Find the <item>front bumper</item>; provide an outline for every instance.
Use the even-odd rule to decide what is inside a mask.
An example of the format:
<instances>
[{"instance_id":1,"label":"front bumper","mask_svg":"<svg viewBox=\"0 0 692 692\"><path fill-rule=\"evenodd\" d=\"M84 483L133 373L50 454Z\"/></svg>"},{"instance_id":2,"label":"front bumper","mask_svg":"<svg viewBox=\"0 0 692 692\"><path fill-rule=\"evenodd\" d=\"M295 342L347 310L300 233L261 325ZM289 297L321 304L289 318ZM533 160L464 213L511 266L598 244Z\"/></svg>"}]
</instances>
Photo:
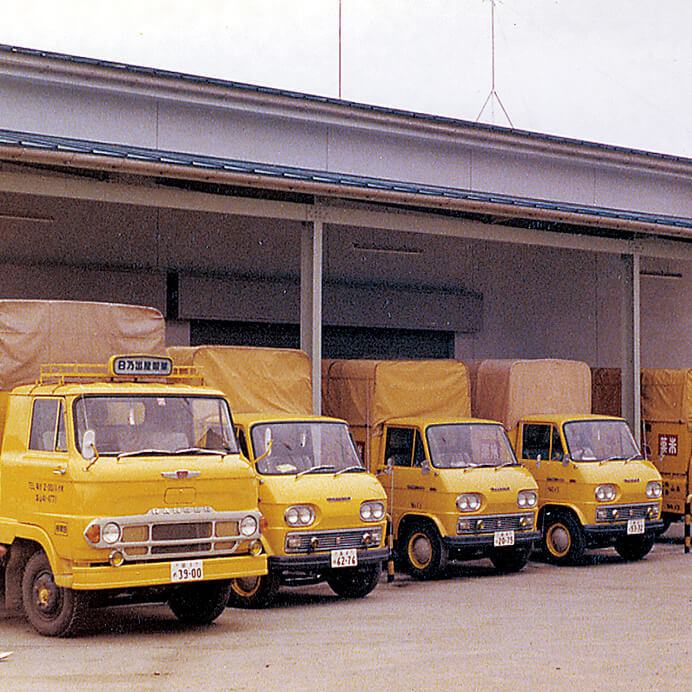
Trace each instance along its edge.
<instances>
[{"instance_id":1,"label":"front bumper","mask_svg":"<svg viewBox=\"0 0 692 692\"><path fill-rule=\"evenodd\" d=\"M268 556L268 567L270 571L299 571L309 573L320 573L327 569L331 569L331 553L321 553L286 556ZM386 561L389 557L389 548L378 548L357 550L357 558L358 566L373 564Z\"/></svg>"},{"instance_id":2,"label":"front bumper","mask_svg":"<svg viewBox=\"0 0 692 692\"><path fill-rule=\"evenodd\" d=\"M171 584L171 561L125 564L119 567L107 566L73 566L71 574L56 574L55 581L58 586L80 590L117 589L167 585ZM202 559L204 574L203 581L222 580L254 576L261 576L267 574L267 555L257 556L238 556L207 558Z\"/></svg>"},{"instance_id":3,"label":"front bumper","mask_svg":"<svg viewBox=\"0 0 692 692\"><path fill-rule=\"evenodd\" d=\"M611 543L618 539L628 537L627 530L627 521L622 522L590 525L584 525L583 529L589 546L591 547ZM663 531L664 523L662 520L647 520L645 523L645 530L643 534L631 534L631 538L642 537L648 537L659 534Z\"/></svg>"},{"instance_id":4,"label":"front bumper","mask_svg":"<svg viewBox=\"0 0 692 692\"><path fill-rule=\"evenodd\" d=\"M475 535L447 536L442 537L442 542L448 550L453 550L458 551L465 550L490 549L494 548L494 533ZM527 531L525 532L515 532L514 539L514 546L507 546L508 548L517 547L528 547L540 538L540 532L536 531Z\"/></svg>"}]
</instances>

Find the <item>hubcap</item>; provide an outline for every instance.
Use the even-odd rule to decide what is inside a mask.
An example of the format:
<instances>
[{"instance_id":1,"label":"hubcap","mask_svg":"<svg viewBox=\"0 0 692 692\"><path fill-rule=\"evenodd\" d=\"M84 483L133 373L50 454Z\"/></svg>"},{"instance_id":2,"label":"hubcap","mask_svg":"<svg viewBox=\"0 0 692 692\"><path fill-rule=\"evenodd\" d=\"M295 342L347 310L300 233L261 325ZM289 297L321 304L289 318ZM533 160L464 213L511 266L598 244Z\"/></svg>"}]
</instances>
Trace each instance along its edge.
<instances>
[{"instance_id":1,"label":"hubcap","mask_svg":"<svg viewBox=\"0 0 692 692\"><path fill-rule=\"evenodd\" d=\"M245 597L254 595L260 587L260 577L245 577L243 578L238 578L233 581L233 587L236 592Z\"/></svg>"},{"instance_id":2,"label":"hubcap","mask_svg":"<svg viewBox=\"0 0 692 692\"><path fill-rule=\"evenodd\" d=\"M571 542L571 538L568 530L561 524L557 524L550 528L548 536L548 546L552 553L558 556L564 556L569 550Z\"/></svg>"},{"instance_id":3,"label":"hubcap","mask_svg":"<svg viewBox=\"0 0 692 692\"><path fill-rule=\"evenodd\" d=\"M36 576L33 589L34 600L37 610L45 616L51 616L59 609L60 601L60 589L56 586L50 573L44 572Z\"/></svg>"},{"instance_id":4,"label":"hubcap","mask_svg":"<svg viewBox=\"0 0 692 692\"><path fill-rule=\"evenodd\" d=\"M411 538L409 542L409 555L412 563L419 569L425 568L430 562L432 558L432 547L428 537L420 533L416 533Z\"/></svg>"}]
</instances>

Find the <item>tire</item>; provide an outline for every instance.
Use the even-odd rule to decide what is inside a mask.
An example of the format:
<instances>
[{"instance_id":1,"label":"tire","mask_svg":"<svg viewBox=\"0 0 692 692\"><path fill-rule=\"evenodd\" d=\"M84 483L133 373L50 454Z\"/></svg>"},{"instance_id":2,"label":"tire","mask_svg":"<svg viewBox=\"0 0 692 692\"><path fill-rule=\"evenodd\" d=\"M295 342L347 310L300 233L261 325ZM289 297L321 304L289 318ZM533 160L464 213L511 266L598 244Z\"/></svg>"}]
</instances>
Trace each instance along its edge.
<instances>
[{"instance_id":1,"label":"tire","mask_svg":"<svg viewBox=\"0 0 692 692\"><path fill-rule=\"evenodd\" d=\"M581 525L573 515L567 512L555 512L547 515L543 522L542 539L542 547L547 561L557 565L575 564L583 558L586 547L586 540Z\"/></svg>"},{"instance_id":2,"label":"tire","mask_svg":"<svg viewBox=\"0 0 692 692\"><path fill-rule=\"evenodd\" d=\"M230 587L230 581L194 582L177 587L170 597L168 603L173 613L180 621L190 624L210 624L222 614L228 602Z\"/></svg>"},{"instance_id":3,"label":"tire","mask_svg":"<svg viewBox=\"0 0 692 692\"><path fill-rule=\"evenodd\" d=\"M326 576L326 580L331 589L339 596L343 598L362 598L372 592L378 584L381 572L381 567L380 563L375 563L377 564L358 567L335 569L330 570Z\"/></svg>"},{"instance_id":4,"label":"tire","mask_svg":"<svg viewBox=\"0 0 692 692\"><path fill-rule=\"evenodd\" d=\"M626 561L638 561L648 554L651 550L655 541L655 536L630 536L619 539L615 544L615 548L619 555Z\"/></svg>"},{"instance_id":5,"label":"tire","mask_svg":"<svg viewBox=\"0 0 692 692\"><path fill-rule=\"evenodd\" d=\"M87 619L89 610L89 593L57 586L47 556L42 550L33 554L26 563L22 578L22 598L24 611L29 622L40 634L47 636L69 637L77 633L83 626Z\"/></svg>"},{"instance_id":6,"label":"tire","mask_svg":"<svg viewBox=\"0 0 692 692\"><path fill-rule=\"evenodd\" d=\"M446 564L447 556L439 534L435 527L426 523L416 523L406 531L401 546L401 555L405 570L415 578L423 580L434 578L438 576Z\"/></svg>"},{"instance_id":7,"label":"tire","mask_svg":"<svg viewBox=\"0 0 692 692\"><path fill-rule=\"evenodd\" d=\"M239 578L231 580L231 585L228 606L233 607L251 609L263 608L270 604L274 599L279 587L279 579L277 573L268 573L270 574L254 577Z\"/></svg>"},{"instance_id":8,"label":"tire","mask_svg":"<svg viewBox=\"0 0 692 692\"><path fill-rule=\"evenodd\" d=\"M504 574L519 572L525 567L529 560L531 549L530 547L517 547L513 548L501 548L493 550L490 554L490 558L497 571Z\"/></svg>"}]
</instances>

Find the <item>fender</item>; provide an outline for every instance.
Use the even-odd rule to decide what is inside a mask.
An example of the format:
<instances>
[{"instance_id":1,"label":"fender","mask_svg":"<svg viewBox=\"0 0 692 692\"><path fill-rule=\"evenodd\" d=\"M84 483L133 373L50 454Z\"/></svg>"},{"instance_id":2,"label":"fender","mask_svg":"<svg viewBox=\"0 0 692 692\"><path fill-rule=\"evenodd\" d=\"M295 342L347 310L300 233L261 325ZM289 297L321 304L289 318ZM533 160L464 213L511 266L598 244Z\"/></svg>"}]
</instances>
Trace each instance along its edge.
<instances>
[{"instance_id":1,"label":"fender","mask_svg":"<svg viewBox=\"0 0 692 692\"><path fill-rule=\"evenodd\" d=\"M71 581L71 572L66 568L68 563L57 556L51 537L41 528L35 525L12 522L5 520L0 523L0 542L10 546L18 539L23 539L37 544L47 555L56 583L60 586L69 586Z\"/></svg>"},{"instance_id":2,"label":"fender","mask_svg":"<svg viewBox=\"0 0 692 692\"><path fill-rule=\"evenodd\" d=\"M538 521L539 530L542 526L543 518L546 513L552 510L568 509L574 514L581 525L584 526L586 522L585 516L579 507L574 504L553 502L554 503L546 504L540 507Z\"/></svg>"},{"instance_id":3,"label":"fender","mask_svg":"<svg viewBox=\"0 0 692 692\"><path fill-rule=\"evenodd\" d=\"M395 538L399 540L399 531L403 522L408 523L412 521L423 519L429 520L430 522L434 524L440 536L446 536L447 534L442 524L437 516L424 511L417 511L415 512L408 512L401 517L396 527L395 534Z\"/></svg>"}]
</instances>

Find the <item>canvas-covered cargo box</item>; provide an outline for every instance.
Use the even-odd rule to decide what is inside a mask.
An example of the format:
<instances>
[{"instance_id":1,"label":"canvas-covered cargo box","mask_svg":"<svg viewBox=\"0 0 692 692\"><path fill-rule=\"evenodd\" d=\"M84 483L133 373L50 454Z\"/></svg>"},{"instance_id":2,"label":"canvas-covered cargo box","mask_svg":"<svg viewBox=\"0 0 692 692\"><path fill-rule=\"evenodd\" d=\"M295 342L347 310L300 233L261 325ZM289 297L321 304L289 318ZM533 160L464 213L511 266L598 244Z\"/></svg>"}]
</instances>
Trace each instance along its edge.
<instances>
[{"instance_id":1,"label":"canvas-covered cargo box","mask_svg":"<svg viewBox=\"0 0 692 692\"><path fill-rule=\"evenodd\" d=\"M621 370L618 368L592 368L592 412L595 414L607 415L620 417L622 409L622 399Z\"/></svg>"},{"instance_id":2,"label":"canvas-covered cargo box","mask_svg":"<svg viewBox=\"0 0 692 692\"><path fill-rule=\"evenodd\" d=\"M51 363L106 363L114 354L162 354L165 350L165 320L159 311L150 307L96 302L0 299L0 390L10 390L19 385L33 383L40 377L40 365Z\"/></svg>"},{"instance_id":3,"label":"canvas-covered cargo box","mask_svg":"<svg viewBox=\"0 0 692 692\"><path fill-rule=\"evenodd\" d=\"M202 367L206 384L222 391L228 399L234 413L278 412L308 415L312 414L312 385L310 360L304 352L294 349L280 349L244 346L198 346L194 347L168 347L167 352L176 365L192 365Z\"/></svg>"},{"instance_id":4,"label":"canvas-covered cargo box","mask_svg":"<svg viewBox=\"0 0 692 692\"><path fill-rule=\"evenodd\" d=\"M507 430L512 430L522 418L531 415L565 413L580 415L591 413L591 372L589 366L584 362L556 359L538 359L534 360L484 360L478 368L477 376L475 416L501 421Z\"/></svg>"},{"instance_id":5,"label":"canvas-covered cargo box","mask_svg":"<svg viewBox=\"0 0 692 692\"><path fill-rule=\"evenodd\" d=\"M654 422L692 423L692 369L648 369L643 369L641 381L642 391L641 403L643 421Z\"/></svg>"},{"instance_id":6,"label":"canvas-covered cargo box","mask_svg":"<svg viewBox=\"0 0 692 692\"><path fill-rule=\"evenodd\" d=\"M470 417L471 413L468 371L462 362L450 360L394 361L372 360L333 360L323 362L323 409L326 414L344 418L353 426L376 428L388 419L408 417L437 417L452 420Z\"/></svg>"}]
</instances>

